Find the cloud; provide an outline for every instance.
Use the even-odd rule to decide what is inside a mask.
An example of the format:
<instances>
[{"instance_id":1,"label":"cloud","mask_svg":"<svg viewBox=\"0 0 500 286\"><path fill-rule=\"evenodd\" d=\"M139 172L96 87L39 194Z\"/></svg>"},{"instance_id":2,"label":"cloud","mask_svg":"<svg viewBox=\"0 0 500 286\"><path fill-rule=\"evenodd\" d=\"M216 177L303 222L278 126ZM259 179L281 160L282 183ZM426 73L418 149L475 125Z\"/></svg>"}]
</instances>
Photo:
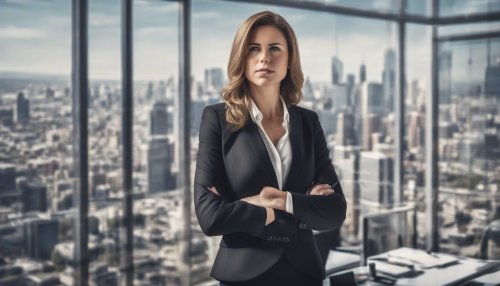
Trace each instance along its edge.
<instances>
[{"instance_id":1,"label":"cloud","mask_svg":"<svg viewBox=\"0 0 500 286\"><path fill-rule=\"evenodd\" d=\"M57 16L55 17L51 17L49 20L55 23L70 23L71 21L71 17L61 17Z\"/></svg>"},{"instance_id":2,"label":"cloud","mask_svg":"<svg viewBox=\"0 0 500 286\"><path fill-rule=\"evenodd\" d=\"M164 12L175 12L177 11L179 6L178 3L170 3L172 4L161 6L163 7L158 8L159 11Z\"/></svg>"},{"instance_id":3,"label":"cloud","mask_svg":"<svg viewBox=\"0 0 500 286\"><path fill-rule=\"evenodd\" d=\"M42 38L46 36L44 32L42 31L38 31L34 29L16 27L12 26L8 26L7 28L0 28L0 38L8 38L23 39L27 39Z\"/></svg>"},{"instance_id":4,"label":"cloud","mask_svg":"<svg viewBox=\"0 0 500 286\"><path fill-rule=\"evenodd\" d=\"M195 18L212 18L220 16L220 14L218 12L214 11L208 11L204 12L196 12L192 13L192 17Z\"/></svg>"},{"instance_id":5,"label":"cloud","mask_svg":"<svg viewBox=\"0 0 500 286\"><path fill-rule=\"evenodd\" d=\"M91 13L89 16L89 22L91 26L102 26L118 24L119 23L118 18L107 15Z\"/></svg>"},{"instance_id":6,"label":"cloud","mask_svg":"<svg viewBox=\"0 0 500 286\"><path fill-rule=\"evenodd\" d=\"M165 27L150 27L138 29L135 34L139 34L143 35L147 34L164 33L176 33L177 31L178 30L174 27L167 27L163 26Z\"/></svg>"},{"instance_id":7,"label":"cloud","mask_svg":"<svg viewBox=\"0 0 500 286\"><path fill-rule=\"evenodd\" d=\"M36 4L47 5L45 6L53 4L47 1L37 0L6 0L6 2L17 4L21 4L29 5Z\"/></svg>"}]
</instances>

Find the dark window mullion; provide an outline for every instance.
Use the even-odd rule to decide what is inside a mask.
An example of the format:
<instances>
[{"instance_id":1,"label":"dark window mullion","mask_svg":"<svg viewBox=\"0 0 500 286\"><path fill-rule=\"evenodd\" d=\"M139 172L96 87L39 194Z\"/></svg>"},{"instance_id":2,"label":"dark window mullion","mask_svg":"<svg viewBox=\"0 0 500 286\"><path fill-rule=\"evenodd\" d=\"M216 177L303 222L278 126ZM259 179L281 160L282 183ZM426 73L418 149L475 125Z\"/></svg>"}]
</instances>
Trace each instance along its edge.
<instances>
[{"instance_id":1,"label":"dark window mullion","mask_svg":"<svg viewBox=\"0 0 500 286\"><path fill-rule=\"evenodd\" d=\"M132 17L133 13L132 0L121 0L121 7L122 11L121 20L122 79L122 130L123 182L124 201L123 202L123 224L120 226L123 230L121 239L124 239L124 250L121 257L122 265L121 270L125 280L125 285L133 285L134 266L133 259L133 199L132 195L133 191L133 175L132 171L133 141L133 80L132 23Z\"/></svg>"},{"instance_id":2,"label":"dark window mullion","mask_svg":"<svg viewBox=\"0 0 500 286\"><path fill-rule=\"evenodd\" d=\"M73 101L72 105L73 109L73 154L75 174L74 187L74 200L76 209L74 225L74 254L76 265L76 273L75 281L77 285L88 285L88 267L89 263L88 258L88 48L88 37L87 33L88 23L88 4L87 0L73 0L72 5L72 81Z\"/></svg>"}]
</instances>

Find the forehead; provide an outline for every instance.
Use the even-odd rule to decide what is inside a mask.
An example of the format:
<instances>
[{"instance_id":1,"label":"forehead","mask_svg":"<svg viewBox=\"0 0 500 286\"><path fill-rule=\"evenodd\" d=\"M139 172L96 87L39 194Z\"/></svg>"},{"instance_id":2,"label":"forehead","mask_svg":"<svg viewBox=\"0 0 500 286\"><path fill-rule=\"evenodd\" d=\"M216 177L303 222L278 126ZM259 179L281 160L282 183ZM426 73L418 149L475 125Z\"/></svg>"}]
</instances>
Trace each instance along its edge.
<instances>
[{"instance_id":1,"label":"forehead","mask_svg":"<svg viewBox=\"0 0 500 286\"><path fill-rule=\"evenodd\" d=\"M273 26L269 25L264 25L266 26L258 26L253 28L249 36L250 41L251 43L258 42L256 43L263 42L263 43L270 42L275 42L286 43L286 39L281 31L277 28Z\"/></svg>"}]
</instances>

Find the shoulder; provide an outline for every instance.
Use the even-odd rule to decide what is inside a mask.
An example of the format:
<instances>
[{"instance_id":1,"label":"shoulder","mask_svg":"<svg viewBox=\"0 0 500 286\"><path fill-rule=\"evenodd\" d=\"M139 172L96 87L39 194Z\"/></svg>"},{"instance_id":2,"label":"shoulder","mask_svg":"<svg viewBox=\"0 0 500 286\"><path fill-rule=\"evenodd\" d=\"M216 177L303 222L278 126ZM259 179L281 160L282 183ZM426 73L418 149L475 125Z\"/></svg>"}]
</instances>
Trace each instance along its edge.
<instances>
[{"instance_id":1,"label":"shoulder","mask_svg":"<svg viewBox=\"0 0 500 286\"><path fill-rule=\"evenodd\" d=\"M218 117L223 117L221 116L225 115L225 111L227 107L227 104L224 102L220 102L222 103L211 104L213 105L208 105L205 107L205 111L206 109L210 109L214 111Z\"/></svg>"},{"instance_id":2,"label":"shoulder","mask_svg":"<svg viewBox=\"0 0 500 286\"><path fill-rule=\"evenodd\" d=\"M303 121L315 124L317 122L319 122L319 117L317 112L313 110L308 109L300 106L294 105L290 105L290 107L291 109L302 117L302 121Z\"/></svg>"}]
</instances>

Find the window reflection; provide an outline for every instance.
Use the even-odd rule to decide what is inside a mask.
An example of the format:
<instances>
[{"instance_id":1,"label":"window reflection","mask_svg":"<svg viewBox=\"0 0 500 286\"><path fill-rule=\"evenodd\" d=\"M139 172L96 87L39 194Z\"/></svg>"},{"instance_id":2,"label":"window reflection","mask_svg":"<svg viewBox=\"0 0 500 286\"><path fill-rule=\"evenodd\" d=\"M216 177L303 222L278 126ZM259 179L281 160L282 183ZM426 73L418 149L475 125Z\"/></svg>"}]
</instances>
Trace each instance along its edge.
<instances>
[{"instance_id":1,"label":"window reflection","mask_svg":"<svg viewBox=\"0 0 500 286\"><path fill-rule=\"evenodd\" d=\"M438 146L439 158L439 219L440 249L447 252L467 256L480 256L490 259L499 259L497 241L497 232L488 232L487 229L496 224L499 217L496 170L499 158L498 121L498 104L500 97L499 77L500 73L500 38L442 42L439 47L439 142ZM486 239L485 244L491 243L489 248L480 246L481 239Z\"/></svg>"}]
</instances>

